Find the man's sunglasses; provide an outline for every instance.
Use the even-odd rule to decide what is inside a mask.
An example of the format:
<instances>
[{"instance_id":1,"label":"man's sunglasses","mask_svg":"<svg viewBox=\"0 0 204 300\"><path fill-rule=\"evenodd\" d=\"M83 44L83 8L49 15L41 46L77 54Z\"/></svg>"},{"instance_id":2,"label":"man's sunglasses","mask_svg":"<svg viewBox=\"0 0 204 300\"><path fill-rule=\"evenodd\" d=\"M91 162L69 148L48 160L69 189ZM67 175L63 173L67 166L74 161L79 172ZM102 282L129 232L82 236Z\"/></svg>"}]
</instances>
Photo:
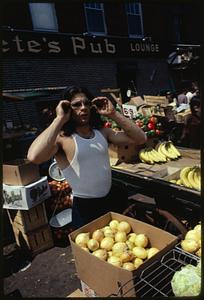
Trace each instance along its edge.
<instances>
[{"instance_id":1,"label":"man's sunglasses","mask_svg":"<svg viewBox=\"0 0 204 300\"><path fill-rule=\"evenodd\" d=\"M91 106L91 102L87 99L86 99L82 101L71 102L71 105L72 109L78 109L82 107L83 104L85 107L90 107Z\"/></svg>"}]
</instances>

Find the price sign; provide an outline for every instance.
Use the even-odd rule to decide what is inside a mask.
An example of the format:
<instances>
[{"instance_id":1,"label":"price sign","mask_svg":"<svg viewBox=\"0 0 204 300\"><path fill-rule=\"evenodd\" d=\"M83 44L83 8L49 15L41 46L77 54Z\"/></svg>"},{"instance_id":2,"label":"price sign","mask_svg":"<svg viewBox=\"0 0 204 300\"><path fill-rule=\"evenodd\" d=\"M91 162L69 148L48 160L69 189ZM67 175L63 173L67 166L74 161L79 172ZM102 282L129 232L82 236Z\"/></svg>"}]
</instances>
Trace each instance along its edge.
<instances>
[{"instance_id":1,"label":"price sign","mask_svg":"<svg viewBox=\"0 0 204 300\"><path fill-rule=\"evenodd\" d=\"M131 119L136 118L137 116L137 110L136 106L132 105L124 104L122 105L123 115L129 117Z\"/></svg>"}]
</instances>

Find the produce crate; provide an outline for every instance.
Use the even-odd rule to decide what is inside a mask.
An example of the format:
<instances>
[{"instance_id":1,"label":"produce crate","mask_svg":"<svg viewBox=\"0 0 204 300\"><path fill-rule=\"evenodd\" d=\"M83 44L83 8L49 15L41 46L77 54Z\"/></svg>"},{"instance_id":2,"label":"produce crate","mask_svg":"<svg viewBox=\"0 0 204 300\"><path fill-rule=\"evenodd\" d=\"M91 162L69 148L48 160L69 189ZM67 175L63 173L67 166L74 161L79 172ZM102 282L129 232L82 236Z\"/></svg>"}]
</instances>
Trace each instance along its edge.
<instances>
[{"instance_id":1,"label":"produce crate","mask_svg":"<svg viewBox=\"0 0 204 300\"><path fill-rule=\"evenodd\" d=\"M159 105L164 107L168 105L168 99L164 96L156 96L144 95L144 100L147 105L151 106L155 106Z\"/></svg>"},{"instance_id":2,"label":"produce crate","mask_svg":"<svg viewBox=\"0 0 204 300\"><path fill-rule=\"evenodd\" d=\"M116 146L112 144L110 144L109 147L108 152L109 150L109 154L110 160L114 163L112 163L113 165L122 162L133 162L137 160L138 150L139 152L139 147L134 145L130 145Z\"/></svg>"},{"instance_id":3,"label":"produce crate","mask_svg":"<svg viewBox=\"0 0 204 300\"><path fill-rule=\"evenodd\" d=\"M69 234L70 243L75 260L76 268L79 278L99 296L105 297L117 292L118 288L118 282L124 285L128 280L133 287L133 278L136 274L140 274L142 270L153 262L153 261L158 259L178 243L178 238L175 236L163 230L132 218L114 212L110 212L95 220ZM81 248L74 242L77 235L83 232L92 232L97 229L105 226L113 219L120 221L127 221L130 225L135 233L143 233L147 235L149 239L150 246L158 248L160 251L152 257L147 260L140 266L136 270L130 271L112 265L105 261L101 260L90 253L89 253ZM136 290L134 294L138 294Z\"/></svg>"},{"instance_id":4,"label":"produce crate","mask_svg":"<svg viewBox=\"0 0 204 300\"><path fill-rule=\"evenodd\" d=\"M139 298L145 297L149 298L154 297L167 297L174 296L171 286L171 281L175 272L179 270L184 266L188 264L191 264L196 266L199 260L200 259L195 256L187 253L181 250L177 247L170 250L165 254L164 254L160 260L156 260L150 265L144 269L140 275L134 277L134 286L133 290L132 287L128 288L129 282L127 282L119 287L118 293L110 296L122 297L126 297L126 293L130 297L134 296L134 290L136 290Z\"/></svg>"},{"instance_id":5,"label":"produce crate","mask_svg":"<svg viewBox=\"0 0 204 300\"><path fill-rule=\"evenodd\" d=\"M30 231L34 230L44 225L48 224L48 222L44 203L42 203L28 210L9 210L7 209L8 216L11 224L13 228L17 228L18 229L22 232L26 233Z\"/></svg>"},{"instance_id":6,"label":"produce crate","mask_svg":"<svg viewBox=\"0 0 204 300\"><path fill-rule=\"evenodd\" d=\"M4 184L13 185L18 186L16 185L24 186L40 179L39 166L36 165L32 163L26 159L15 159L17 160L10 161L3 164L3 182Z\"/></svg>"},{"instance_id":7,"label":"produce crate","mask_svg":"<svg viewBox=\"0 0 204 300\"><path fill-rule=\"evenodd\" d=\"M17 245L22 248L23 251L28 252L33 256L34 256L44 251L53 247L53 240L51 231L49 225L45 225L35 230L25 233L18 228L13 228L16 241Z\"/></svg>"},{"instance_id":8,"label":"produce crate","mask_svg":"<svg viewBox=\"0 0 204 300\"><path fill-rule=\"evenodd\" d=\"M3 184L3 198L4 202L3 204L3 208L7 209L11 209L28 210L33 207L41 203L45 200L50 197L51 194L49 185L47 180L47 176L43 176L41 179L30 184L23 186L16 185L18 186L16 186Z\"/></svg>"},{"instance_id":9,"label":"produce crate","mask_svg":"<svg viewBox=\"0 0 204 300\"><path fill-rule=\"evenodd\" d=\"M93 290L86 284L81 279L81 287L83 294L87 297L97 297L97 295L94 290Z\"/></svg>"}]
</instances>

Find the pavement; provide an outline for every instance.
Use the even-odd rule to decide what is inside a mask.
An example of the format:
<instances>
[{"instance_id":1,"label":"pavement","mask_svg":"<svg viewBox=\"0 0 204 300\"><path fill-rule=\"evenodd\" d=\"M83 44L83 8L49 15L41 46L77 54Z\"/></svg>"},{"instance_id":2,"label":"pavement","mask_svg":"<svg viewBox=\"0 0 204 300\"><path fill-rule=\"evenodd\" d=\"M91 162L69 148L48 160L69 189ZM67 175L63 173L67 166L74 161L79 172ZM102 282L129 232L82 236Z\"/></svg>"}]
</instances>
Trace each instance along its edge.
<instances>
[{"instance_id":1,"label":"pavement","mask_svg":"<svg viewBox=\"0 0 204 300\"><path fill-rule=\"evenodd\" d=\"M26 298L33 297L38 298L49 297L66 297L77 289L81 289L81 284L76 272L75 265L70 245L62 246L56 246L41 253L34 257L32 260L24 255L20 248L14 243L7 245L3 248L3 259L4 295Z\"/></svg>"}]
</instances>

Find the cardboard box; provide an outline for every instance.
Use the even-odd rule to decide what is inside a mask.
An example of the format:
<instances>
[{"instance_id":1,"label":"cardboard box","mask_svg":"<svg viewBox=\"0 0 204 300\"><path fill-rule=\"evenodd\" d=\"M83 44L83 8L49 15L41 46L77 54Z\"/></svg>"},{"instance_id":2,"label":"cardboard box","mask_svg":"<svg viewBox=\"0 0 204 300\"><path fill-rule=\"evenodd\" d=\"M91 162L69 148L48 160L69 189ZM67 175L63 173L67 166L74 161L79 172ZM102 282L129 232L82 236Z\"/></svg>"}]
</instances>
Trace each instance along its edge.
<instances>
[{"instance_id":1,"label":"cardboard box","mask_svg":"<svg viewBox=\"0 0 204 300\"><path fill-rule=\"evenodd\" d=\"M168 104L168 98L167 100L166 96L158 96L144 95L144 102L148 105L153 106L160 105L162 107L166 107Z\"/></svg>"},{"instance_id":2,"label":"cardboard box","mask_svg":"<svg viewBox=\"0 0 204 300\"><path fill-rule=\"evenodd\" d=\"M82 297L86 297L80 289L76 289L76 290L67 296L68 297L74 298L73 297L75 298L76 296L77 298Z\"/></svg>"},{"instance_id":3,"label":"cardboard box","mask_svg":"<svg viewBox=\"0 0 204 300\"><path fill-rule=\"evenodd\" d=\"M181 169L176 167L167 166L167 167L153 174L151 177L156 178L162 179L166 178L166 177L171 175L179 171Z\"/></svg>"},{"instance_id":4,"label":"cardboard box","mask_svg":"<svg viewBox=\"0 0 204 300\"><path fill-rule=\"evenodd\" d=\"M30 209L25 211L26 210L17 210L11 209L13 210L7 210L8 216L11 224L13 228L17 228L26 233L30 231L34 230L44 225L48 224L48 221L44 203L41 203Z\"/></svg>"},{"instance_id":5,"label":"cardboard box","mask_svg":"<svg viewBox=\"0 0 204 300\"><path fill-rule=\"evenodd\" d=\"M94 290L93 290L86 284L81 280L81 286L83 294L87 297L97 297L97 295Z\"/></svg>"},{"instance_id":6,"label":"cardboard box","mask_svg":"<svg viewBox=\"0 0 204 300\"><path fill-rule=\"evenodd\" d=\"M3 164L3 183L9 185L16 185L23 186L36 181L40 179L39 166L32 163L25 159L17 159Z\"/></svg>"},{"instance_id":7,"label":"cardboard box","mask_svg":"<svg viewBox=\"0 0 204 300\"><path fill-rule=\"evenodd\" d=\"M145 105L145 101L143 100L141 96L137 96L135 97L131 97L130 101L127 103L131 105L136 105L138 107L142 106L140 105Z\"/></svg>"},{"instance_id":8,"label":"cardboard box","mask_svg":"<svg viewBox=\"0 0 204 300\"><path fill-rule=\"evenodd\" d=\"M24 186L14 186L3 184L3 197L4 201L3 208L10 209L27 210L37 205L45 200L51 196L51 193L49 185L47 180L47 176L44 176L39 180L31 184Z\"/></svg>"},{"instance_id":9,"label":"cardboard box","mask_svg":"<svg viewBox=\"0 0 204 300\"><path fill-rule=\"evenodd\" d=\"M84 282L99 296L106 297L118 293L119 286L129 282L123 287L123 291L126 292L126 297L131 296L128 292L132 288L131 294L132 296L134 289L134 282L133 277L140 274L144 269L157 259L161 258L161 256L174 246L178 241L177 237L165 231L148 224L126 216L112 212L110 212L69 234L69 238L75 260L76 268L79 278ZM90 253L87 252L82 249L74 242L77 235L82 232L92 232L97 229L106 226L113 218L120 221L125 220L130 224L135 233L143 233L147 235L150 241L150 246L156 247L161 250L157 254L145 262L136 270L132 271L128 271L118 267L116 267L106 262L99 259ZM135 295L138 293L135 290Z\"/></svg>"},{"instance_id":10,"label":"cardboard box","mask_svg":"<svg viewBox=\"0 0 204 300\"><path fill-rule=\"evenodd\" d=\"M137 159L139 148L138 146L132 145L116 146L112 144L110 144L108 149L109 153L110 160L112 163L112 165L123 162L133 162L137 160Z\"/></svg>"}]
</instances>

